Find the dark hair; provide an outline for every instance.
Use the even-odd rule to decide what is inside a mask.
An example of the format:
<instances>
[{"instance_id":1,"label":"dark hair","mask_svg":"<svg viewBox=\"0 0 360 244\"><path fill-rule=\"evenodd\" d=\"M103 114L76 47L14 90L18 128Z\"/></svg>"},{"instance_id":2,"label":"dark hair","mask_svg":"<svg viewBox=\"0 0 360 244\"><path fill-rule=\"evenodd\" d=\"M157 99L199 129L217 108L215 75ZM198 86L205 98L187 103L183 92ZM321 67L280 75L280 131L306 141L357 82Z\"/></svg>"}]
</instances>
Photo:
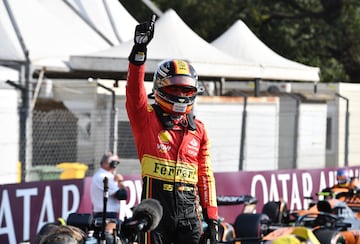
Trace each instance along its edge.
<instances>
[{"instance_id":1,"label":"dark hair","mask_svg":"<svg viewBox=\"0 0 360 244\"><path fill-rule=\"evenodd\" d=\"M54 229L58 228L59 224L58 222L50 222L52 223L47 223L41 227L41 228L37 234L36 236L35 243L35 244L39 244L41 239L46 235L47 235L53 231Z\"/></svg>"},{"instance_id":2,"label":"dark hair","mask_svg":"<svg viewBox=\"0 0 360 244\"><path fill-rule=\"evenodd\" d=\"M112 152L106 152L102 157L100 163L101 166L104 162L108 162L108 159L112 156L113 156Z\"/></svg>"},{"instance_id":3,"label":"dark hair","mask_svg":"<svg viewBox=\"0 0 360 244\"><path fill-rule=\"evenodd\" d=\"M119 158L116 154L114 154L111 152L106 152L102 157L100 163L100 165L107 164L109 164L111 169L112 167L114 170L119 163L120 163ZM109 161L110 159L111 157L111 161Z\"/></svg>"},{"instance_id":4,"label":"dark hair","mask_svg":"<svg viewBox=\"0 0 360 244\"><path fill-rule=\"evenodd\" d=\"M84 232L79 228L73 226L67 225L52 225L54 226L49 225L48 232L41 235L39 239L38 244L81 244L85 243L86 236Z\"/></svg>"}]
</instances>

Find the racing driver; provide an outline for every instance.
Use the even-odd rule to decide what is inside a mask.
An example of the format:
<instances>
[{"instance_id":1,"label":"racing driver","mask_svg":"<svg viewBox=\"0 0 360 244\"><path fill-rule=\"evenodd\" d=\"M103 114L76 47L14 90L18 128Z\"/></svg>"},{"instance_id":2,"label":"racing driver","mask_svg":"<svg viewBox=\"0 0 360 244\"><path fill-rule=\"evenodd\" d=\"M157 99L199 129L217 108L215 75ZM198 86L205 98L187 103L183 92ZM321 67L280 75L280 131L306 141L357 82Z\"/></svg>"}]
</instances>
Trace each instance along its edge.
<instances>
[{"instance_id":1,"label":"racing driver","mask_svg":"<svg viewBox=\"0 0 360 244\"><path fill-rule=\"evenodd\" d=\"M198 80L194 68L187 61L173 59L162 61L154 73L153 88L155 104L148 104L147 96L144 84L147 46L154 36L155 15L151 21L142 23L136 26L133 47L129 56L129 62L126 91L126 107L136 144L141 165L141 171L143 182L142 199L152 198L159 200L163 208L163 215L158 226L149 232L142 233L139 239L140 243L185 244L198 244L202 231L200 206L202 211L202 215L207 224L206 235L212 244L216 243L218 211L216 200L215 181L209 154L209 140L203 123L196 119L192 112L193 105L198 91Z\"/></svg>"}]
</instances>

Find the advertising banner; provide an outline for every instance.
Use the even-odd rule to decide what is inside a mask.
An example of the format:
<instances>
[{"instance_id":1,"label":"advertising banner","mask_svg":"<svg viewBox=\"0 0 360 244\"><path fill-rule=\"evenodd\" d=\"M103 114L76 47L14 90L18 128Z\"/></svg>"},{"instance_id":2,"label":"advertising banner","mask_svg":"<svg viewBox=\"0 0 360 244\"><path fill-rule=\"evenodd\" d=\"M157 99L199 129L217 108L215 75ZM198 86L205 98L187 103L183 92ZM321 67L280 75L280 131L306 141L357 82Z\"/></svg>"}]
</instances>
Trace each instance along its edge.
<instances>
[{"instance_id":1,"label":"advertising banner","mask_svg":"<svg viewBox=\"0 0 360 244\"><path fill-rule=\"evenodd\" d=\"M69 180L55 180L3 185L0 186L0 243L16 244L22 241L33 240L40 228L47 222L53 222L60 218L66 219L70 213L91 213L92 209L89 191L90 191L91 176L83 179ZM307 208L309 202L308 197L316 197L316 193L322 189L336 184L336 168L327 168L325 169L297 170L263 171L216 173L215 176L218 195L231 196L251 195L258 199L257 212L260 212L265 202L282 200L286 201L290 209L294 210ZM132 213L131 208L135 206L140 202L142 186L140 175L126 175L125 182L128 192L128 199L120 202L120 218L131 217ZM233 223L242 209L243 205L219 206L219 216L223 217L226 222ZM351 176L359 177L360 166L349 168Z\"/></svg>"}]
</instances>

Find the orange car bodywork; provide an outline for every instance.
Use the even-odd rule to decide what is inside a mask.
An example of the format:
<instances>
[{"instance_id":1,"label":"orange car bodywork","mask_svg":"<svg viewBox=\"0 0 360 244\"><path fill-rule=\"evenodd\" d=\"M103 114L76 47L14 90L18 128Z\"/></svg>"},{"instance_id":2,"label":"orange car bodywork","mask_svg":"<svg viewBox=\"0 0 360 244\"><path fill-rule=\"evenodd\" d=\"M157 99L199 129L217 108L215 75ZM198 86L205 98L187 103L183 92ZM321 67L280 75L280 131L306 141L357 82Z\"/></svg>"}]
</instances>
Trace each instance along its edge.
<instances>
[{"instance_id":1,"label":"orange car bodywork","mask_svg":"<svg viewBox=\"0 0 360 244\"><path fill-rule=\"evenodd\" d=\"M341 234L344 238L345 239L347 244L360 244L360 230L351 230L347 231L342 231Z\"/></svg>"},{"instance_id":2,"label":"orange car bodywork","mask_svg":"<svg viewBox=\"0 0 360 244\"><path fill-rule=\"evenodd\" d=\"M348 194L350 189L346 188L333 188L332 191L332 195L334 198L328 196L326 200L333 210L336 205L336 203L341 202L345 202L348 206L353 212L357 219L360 221L360 197L356 194ZM360 230L345 230L340 233L345 239L347 244L360 244ZM319 210L317 204L315 204L308 209L295 211L297 216L301 216L307 214L317 214L325 210Z\"/></svg>"}]
</instances>

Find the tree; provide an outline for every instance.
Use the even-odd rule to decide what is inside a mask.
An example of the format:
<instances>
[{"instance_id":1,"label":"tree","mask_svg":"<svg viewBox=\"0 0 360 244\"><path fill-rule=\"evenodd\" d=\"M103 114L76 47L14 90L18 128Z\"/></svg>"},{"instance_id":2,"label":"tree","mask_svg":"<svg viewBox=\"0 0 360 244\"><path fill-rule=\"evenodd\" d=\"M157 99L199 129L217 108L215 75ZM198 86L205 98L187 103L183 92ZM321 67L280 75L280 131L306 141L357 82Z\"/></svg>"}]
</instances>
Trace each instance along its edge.
<instances>
[{"instance_id":1,"label":"tree","mask_svg":"<svg viewBox=\"0 0 360 244\"><path fill-rule=\"evenodd\" d=\"M201 37L210 42L219 36L238 19L243 20L256 35L267 45L284 57L309 65L321 67L321 82L336 82L340 81L353 82L360 82L360 44L358 39L360 35L360 2L356 0L227 0L220 1L215 0L154 0L153 2L163 11L171 8L175 10L184 21ZM140 23L147 20L152 13L141 1L119 0Z\"/></svg>"}]
</instances>

